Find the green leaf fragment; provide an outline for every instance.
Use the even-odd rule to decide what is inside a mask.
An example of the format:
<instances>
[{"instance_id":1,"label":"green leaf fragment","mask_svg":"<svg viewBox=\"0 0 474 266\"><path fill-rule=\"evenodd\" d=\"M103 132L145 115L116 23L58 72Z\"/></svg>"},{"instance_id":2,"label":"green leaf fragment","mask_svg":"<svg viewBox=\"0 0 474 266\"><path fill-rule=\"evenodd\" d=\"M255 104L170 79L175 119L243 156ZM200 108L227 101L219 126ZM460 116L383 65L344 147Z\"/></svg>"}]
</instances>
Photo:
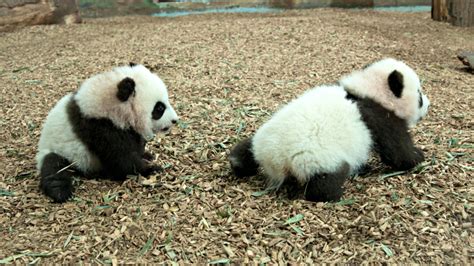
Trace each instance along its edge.
<instances>
[{"instance_id":1,"label":"green leaf fragment","mask_svg":"<svg viewBox=\"0 0 474 266\"><path fill-rule=\"evenodd\" d=\"M339 205L351 205L355 203L356 201L357 200L350 198L352 199L345 199L341 200L335 204Z\"/></svg>"},{"instance_id":2,"label":"green leaf fragment","mask_svg":"<svg viewBox=\"0 0 474 266\"><path fill-rule=\"evenodd\" d=\"M380 179L384 179L390 177L397 176L405 173L405 171L399 171L390 173L380 176Z\"/></svg>"},{"instance_id":3,"label":"green leaf fragment","mask_svg":"<svg viewBox=\"0 0 474 266\"><path fill-rule=\"evenodd\" d=\"M67 239L66 239L64 243L63 248L66 248L69 243L71 240L73 236L73 230L69 235Z\"/></svg>"},{"instance_id":4,"label":"green leaf fragment","mask_svg":"<svg viewBox=\"0 0 474 266\"><path fill-rule=\"evenodd\" d=\"M304 215L302 214L297 214L297 215L288 219L284 224L290 224L295 223L301 221L304 217Z\"/></svg>"},{"instance_id":5,"label":"green leaf fragment","mask_svg":"<svg viewBox=\"0 0 474 266\"><path fill-rule=\"evenodd\" d=\"M14 192L12 192L2 189L0 189L0 196L14 196Z\"/></svg>"},{"instance_id":6,"label":"green leaf fragment","mask_svg":"<svg viewBox=\"0 0 474 266\"><path fill-rule=\"evenodd\" d=\"M140 256L143 256L145 254L152 248L154 240L154 236L150 238L149 238L145 244L141 249L139 253L140 253Z\"/></svg>"},{"instance_id":7,"label":"green leaf fragment","mask_svg":"<svg viewBox=\"0 0 474 266\"><path fill-rule=\"evenodd\" d=\"M265 190L261 191L253 192L251 195L255 197L259 197L267 194L270 192L268 190Z\"/></svg>"},{"instance_id":8,"label":"green leaf fragment","mask_svg":"<svg viewBox=\"0 0 474 266\"><path fill-rule=\"evenodd\" d=\"M304 235L304 233L301 228L293 225L290 225L291 228L299 235Z\"/></svg>"},{"instance_id":9,"label":"green leaf fragment","mask_svg":"<svg viewBox=\"0 0 474 266\"><path fill-rule=\"evenodd\" d=\"M209 262L209 264L213 265L216 264L229 264L231 262L230 259L226 258L223 258L215 260Z\"/></svg>"},{"instance_id":10,"label":"green leaf fragment","mask_svg":"<svg viewBox=\"0 0 474 266\"><path fill-rule=\"evenodd\" d=\"M382 249L388 257L394 256L393 255L393 253L391 249L387 246L383 244L381 244L381 247Z\"/></svg>"}]
</instances>

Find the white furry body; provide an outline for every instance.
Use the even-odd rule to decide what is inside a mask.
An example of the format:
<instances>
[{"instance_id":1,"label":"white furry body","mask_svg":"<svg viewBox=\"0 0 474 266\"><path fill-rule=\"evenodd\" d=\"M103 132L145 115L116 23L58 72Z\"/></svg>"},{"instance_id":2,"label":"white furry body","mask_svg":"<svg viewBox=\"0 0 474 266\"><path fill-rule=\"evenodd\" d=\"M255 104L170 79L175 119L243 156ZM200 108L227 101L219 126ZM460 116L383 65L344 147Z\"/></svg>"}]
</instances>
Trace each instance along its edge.
<instances>
[{"instance_id":1,"label":"white furry body","mask_svg":"<svg viewBox=\"0 0 474 266\"><path fill-rule=\"evenodd\" d=\"M84 81L78 91L74 94L70 93L62 98L49 113L43 126L38 148L37 161L37 169L41 169L44 157L53 152L65 158L74 164L75 168L85 173L98 171L101 167L99 159L89 151L82 141L78 139L68 118L67 105L73 98L77 103L83 115L89 118L106 118L111 120L115 126L121 129L133 128L137 132L146 140L151 140L156 133L172 126L172 120L177 120L178 116L169 103L167 88L160 78L141 65L131 67L127 66L117 67L110 71L98 74ZM117 91L117 84L126 77L132 78L136 84L136 93L127 102L122 102L116 97ZM167 107L166 111L159 120L152 120L152 112L154 105L159 99Z\"/></svg>"},{"instance_id":2,"label":"white furry body","mask_svg":"<svg viewBox=\"0 0 474 266\"><path fill-rule=\"evenodd\" d=\"M308 91L279 110L258 130L252 140L252 151L256 160L260 165L268 179L270 188L278 188L288 176L293 176L302 184L308 182L313 175L336 172L345 162L349 164L351 172L354 172L368 160L372 146L372 140L369 130L361 119L361 115L355 103L346 99L346 93L343 87L337 86L321 86Z\"/></svg>"},{"instance_id":3,"label":"white furry body","mask_svg":"<svg viewBox=\"0 0 474 266\"><path fill-rule=\"evenodd\" d=\"M74 167L84 172L91 171L95 171L100 169L100 163L96 156L89 152L87 148L76 136L69 121L66 107L73 96L72 92L62 98L53 108L48 115L42 129L38 147L38 153L36 157L37 163L37 168L40 169L43 162L44 157L50 153L53 152L65 158L74 163Z\"/></svg>"}]
</instances>

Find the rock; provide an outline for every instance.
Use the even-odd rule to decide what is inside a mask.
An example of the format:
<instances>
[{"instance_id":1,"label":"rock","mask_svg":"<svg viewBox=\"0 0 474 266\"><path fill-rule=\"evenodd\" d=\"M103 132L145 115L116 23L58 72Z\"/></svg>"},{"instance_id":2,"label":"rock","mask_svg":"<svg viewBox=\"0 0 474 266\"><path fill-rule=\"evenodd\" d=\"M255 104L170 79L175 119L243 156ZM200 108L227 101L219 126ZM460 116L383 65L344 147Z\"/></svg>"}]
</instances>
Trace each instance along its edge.
<instances>
[{"instance_id":1,"label":"rock","mask_svg":"<svg viewBox=\"0 0 474 266\"><path fill-rule=\"evenodd\" d=\"M81 19L79 13L78 5L76 0L0 0L0 31L6 31L30 25L51 24L65 24L80 23Z\"/></svg>"},{"instance_id":2,"label":"rock","mask_svg":"<svg viewBox=\"0 0 474 266\"><path fill-rule=\"evenodd\" d=\"M474 52L470 51L463 51L459 53L457 57L463 64L467 66L469 70L474 71Z\"/></svg>"}]
</instances>

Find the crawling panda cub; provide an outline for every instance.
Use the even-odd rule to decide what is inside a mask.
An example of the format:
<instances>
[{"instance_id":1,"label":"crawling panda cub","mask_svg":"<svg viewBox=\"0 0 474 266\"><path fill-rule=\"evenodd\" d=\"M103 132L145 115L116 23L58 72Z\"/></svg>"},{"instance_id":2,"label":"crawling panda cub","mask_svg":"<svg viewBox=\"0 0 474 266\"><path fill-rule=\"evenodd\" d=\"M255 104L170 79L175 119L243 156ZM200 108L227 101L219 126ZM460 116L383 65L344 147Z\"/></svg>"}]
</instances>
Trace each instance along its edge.
<instances>
[{"instance_id":1,"label":"crawling panda cub","mask_svg":"<svg viewBox=\"0 0 474 266\"><path fill-rule=\"evenodd\" d=\"M423 152L414 145L408 130L426 115L430 102L422 92L419 78L415 72L403 62L388 58L374 63L363 69L352 73L342 78L338 85L322 86L311 89L279 110L264 124L259 128L253 137L243 140L231 150L229 158L234 174L239 177L256 175L260 166L266 176L269 189L278 189L287 178L295 178L301 185L305 185L305 199L312 201L338 201L343 193L343 184L347 177L356 173L367 163L372 148L378 153L382 162L397 170L409 170L424 160Z\"/></svg>"},{"instance_id":2,"label":"crawling panda cub","mask_svg":"<svg viewBox=\"0 0 474 266\"><path fill-rule=\"evenodd\" d=\"M73 190L73 176L77 174L117 180L124 180L128 174L139 174L146 176L160 170L159 166L148 162L155 157L150 153L145 151L145 142L154 138L156 133L168 131L178 120L178 116L169 103L167 89L162 80L143 66L130 63L130 65L118 67L110 71L96 75L84 81L78 90L63 97L53 108L48 115L42 129L36 160L40 176L40 187L42 191L56 202L64 202L72 196Z\"/></svg>"}]
</instances>

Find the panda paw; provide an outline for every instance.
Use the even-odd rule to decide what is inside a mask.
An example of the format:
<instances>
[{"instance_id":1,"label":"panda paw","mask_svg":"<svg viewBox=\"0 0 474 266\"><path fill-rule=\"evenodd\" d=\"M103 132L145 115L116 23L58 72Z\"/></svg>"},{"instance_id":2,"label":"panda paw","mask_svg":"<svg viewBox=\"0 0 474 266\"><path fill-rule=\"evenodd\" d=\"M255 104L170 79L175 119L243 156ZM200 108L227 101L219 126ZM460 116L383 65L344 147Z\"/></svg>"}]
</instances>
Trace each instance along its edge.
<instances>
[{"instance_id":1,"label":"panda paw","mask_svg":"<svg viewBox=\"0 0 474 266\"><path fill-rule=\"evenodd\" d=\"M392 163L392 168L394 168L394 170L399 170L406 171L411 169L415 167L419 164L425 160L424 155L422 150L416 147L414 147L412 151L408 154L404 155L406 156L398 160L394 160L394 163Z\"/></svg>"},{"instance_id":2,"label":"panda paw","mask_svg":"<svg viewBox=\"0 0 474 266\"><path fill-rule=\"evenodd\" d=\"M414 149L413 159L412 159L414 164L413 167L414 167L421 163L425 160L424 154L422 150L416 147Z\"/></svg>"},{"instance_id":3,"label":"panda paw","mask_svg":"<svg viewBox=\"0 0 474 266\"><path fill-rule=\"evenodd\" d=\"M309 201L316 202L335 202L339 201L342 196L344 191L344 186L340 183L345 179L339 180L334 180L333 176L323 175L318 177L313 177L307 184L305 191L305 199Z\"/></svg>"},{"instance_id":4,"label":"panda paw","mask_svg":"<svg viewBox=\"0 0 474 266\"><path fill-rule=\"evenodd\" d=\"M155 158L154 154L148 151L145 151L142 157L144 159L148 161L153 161Z\"/></svg>"},{"instance_id":5,"label":"panda paw","mask_svg":"<svg viewBox=\"0 0 474 266\"><path fill-rule=\"evenodd\" d=\"M148 176L154 173L162 172L163 170L164 169L160 166L155 164L146 164L143 171L142 170L141 175L146 176Z\"/></svg>"},{"instance_id":6,"label":"panda paw","mask_svg":"<svg viewBox=\"0 0 474 266\"><path fill-rule=\"evenodd\" d=\"M56 203L63 203L65 202L73 196L73 188L72 179L70 178L63 178L65 179L48 180L48 182L44 183L41 184L41 187L44 193L48 196Z\"/></svg>"},{"instance_id":7,"label":"panda paw","mask_svg":"<svg viewBox=\"0 0 474 266\"><path fill-rule=\"evenodd\" d=\"M305 194L306 200L316 202L334 202L339 201L343 194L344 190L344 185L345 181L349 175L350 169L350 165L346 162L344 162L337 171L331 173L321 174L317 174L312 177L306 185Z\"/></svg>"},{"instance_id":8,"label":"panda paw","mask_svg":"<svg viewBox=\"0 0 474 266\"><path fill-rule=\"evenodd\" d=\"M424 159L424 154L422 150L416 147L415 148L414 152L415 156L415 159L414 160L418 163L416 164L423 162L425 158Z\"/></svg>"}]
</instances>

